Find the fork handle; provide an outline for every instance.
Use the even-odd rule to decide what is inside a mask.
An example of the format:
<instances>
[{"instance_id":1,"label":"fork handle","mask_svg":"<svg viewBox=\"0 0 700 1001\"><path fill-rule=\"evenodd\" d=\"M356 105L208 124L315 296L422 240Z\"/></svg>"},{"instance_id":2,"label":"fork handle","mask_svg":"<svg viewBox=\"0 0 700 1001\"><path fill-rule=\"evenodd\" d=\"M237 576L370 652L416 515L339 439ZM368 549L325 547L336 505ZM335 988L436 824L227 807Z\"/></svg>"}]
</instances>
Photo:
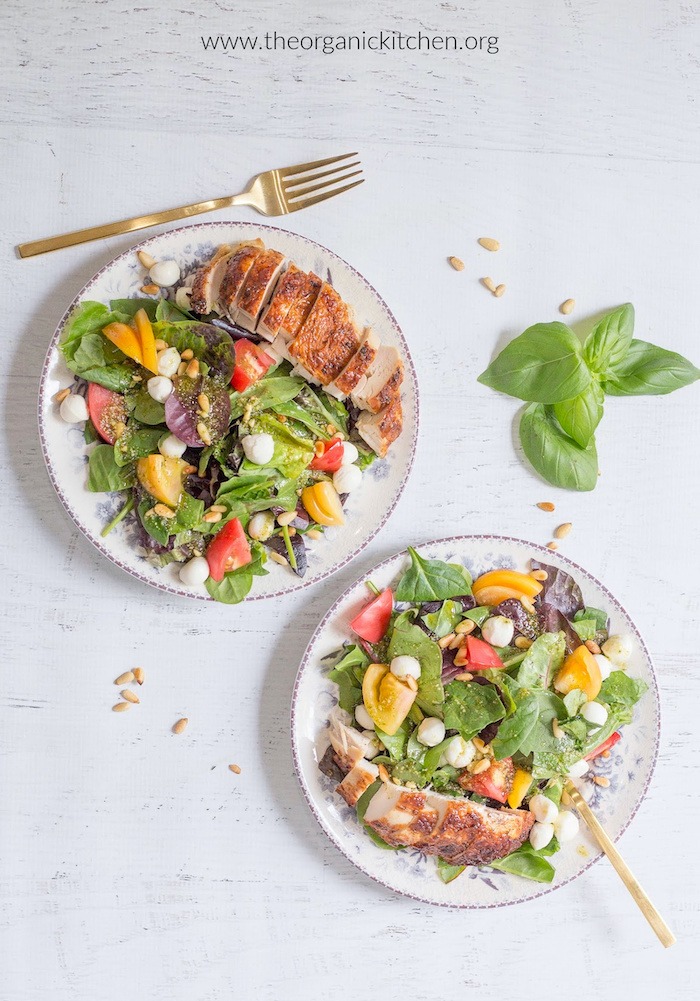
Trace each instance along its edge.
<instances>
[{"instance_id":1,"label":"fork handle","mask_svg":"<svg viewBox=\"0 0 700 1001\"><path fill-rule=\"evenodd\" d=\"M19 245L17 248L20 258L26 258L59 249L107 237L115 236L182 219L236 204L248 204L247 192L239 195L195 203L147 215L136 217L72 232Z\"/></svg>"},{"instance_id":2,"label":"fork handle","mask_svg":"<svg viewBox=\"0 0 700 1001\"><path fill-rule=\"evenodd\" d=\"M590 830L622 880L627 889L660 941L665 948L672 946L676 941L675 937L640 885L600 823L574 784L570 780L566 782L565 789L573 805Z\"/></svg>"}]
</instances>

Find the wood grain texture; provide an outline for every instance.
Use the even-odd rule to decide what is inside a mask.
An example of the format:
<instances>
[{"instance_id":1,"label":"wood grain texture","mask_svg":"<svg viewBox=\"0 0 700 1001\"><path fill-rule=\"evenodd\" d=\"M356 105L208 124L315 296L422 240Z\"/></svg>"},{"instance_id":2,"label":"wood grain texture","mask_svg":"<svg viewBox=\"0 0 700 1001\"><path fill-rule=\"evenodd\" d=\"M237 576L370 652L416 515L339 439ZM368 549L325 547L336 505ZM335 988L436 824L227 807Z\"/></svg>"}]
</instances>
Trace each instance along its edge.
<instances>
[{"instance_id":1,"label":"wood grain texture","mask_svg":"<svg viewBox=\"0 0 700 1001\"><path fill-rule=\"evenodd\" d=\"M557 319L559 302L576 298L572 324L582 331L598 311L631 299L637 309L637 335L698 358L695 279L700 250L697 174L698 6L673 2L427 3L418 15L405 0L333 8L291 0L230 5L199 0L195 12L167 4L21 0L0 10L8 101L0 134L4 215L0 278L5 293L3 439L4 581L0 748L1 814L0 925L2 1001L168 1001L329 997L350 989L391 1001L405 997L406 965L416 1001L461 996L540 998L534 964L546 955L547 978L567 990L573 966L589 997L695 998L693 938L700 932L700 886L695 861L698 674L698 387L663 398L610 399L599 437L602 477L593 495L571 495L542 484L523 465L512 433L517 404L475 383L495 348L535 320ZM129 236L24 262L12 255L16 242L233 191L258 170L358 147L368 182L343 199L296 214L289 227L335 249L379 288L404 328L420 374L423 417L415 472L395 515L368 552L331 580L282 602L204 608L145 589L99 558L63 514L43 468L35 423L37 380L49 337L66 306L94 271L130 244ZM605 861L561 892L517 908L478 915L437 911L396 897L362 877L324 838L304 804L292 772L287 721L294 673L314 625L337 595L376 561L410 543L458 532L500 532L544 543L561 520L575 527L560 548L607 583L639 623L660 673L664 730L661 757L650 794L619 847L679 939L664 955ZM442 54L239 58L200 52L198 35L274 28L291 33L366 30L398 26L448 32L462 27L502 37L502 53L459 62ZM124 715L111 713L117 675L139 664L147 671L140 704ZM508 287L496 300L477 282L487 274ZM475 243L483 235L499 238L502 250L490 255ZM191 722L183 735L169 732L182 715ZM558 508L551 516L534 506L551 498ZM460 274L446 263L450 254L465 260ZM243 210L211 218L257 218Z\"/></svg>"}]
</instances>

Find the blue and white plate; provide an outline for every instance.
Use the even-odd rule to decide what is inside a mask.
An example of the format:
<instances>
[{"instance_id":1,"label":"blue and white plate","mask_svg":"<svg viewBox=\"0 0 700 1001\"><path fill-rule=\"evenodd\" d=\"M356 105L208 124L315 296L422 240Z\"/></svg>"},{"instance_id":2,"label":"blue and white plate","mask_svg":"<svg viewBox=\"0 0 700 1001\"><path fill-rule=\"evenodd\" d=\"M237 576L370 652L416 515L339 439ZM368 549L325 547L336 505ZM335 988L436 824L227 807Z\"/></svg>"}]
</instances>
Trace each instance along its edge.
<instances>
[{"instance_id":1,"label":"blue and white plate","mask_svg":"<svg viewBox=\"0 0 700 1001\"><path fill-rule=\"evenodd\" d=\"M318 762L328 746L327 728L329 711L337 702L337 686L327 679L328 657L352 636L349 623L368 599L367 578L380 588L395 585L408 563L408 557L402 552L383 561L349 589L333 605L315 631L305 653L295 683L291 714L293 756L297 775L310 808L325 833L348 859L367 875L388 888L426 903L465 908L492 908L534 899L562 886L581 875L602 856L582 823L578 838L564 845L551 860L557 870L552 884L545 885L484 867L470 867L450 884L443 884L437 876L435 859L415 850L390 851L377 847L361 829L354 812L334 791L335 783L319 771ZM633 722L623 729L623 737L612 750L609 759L596 761L595 772L610 779L609 787L603 788L586 779L578 780L583 793L612 838L618 839L637 812L650 783L658 752L660 722L658 686L649 654L640 634L624 608L595 577L566 558L540 546L515 539L484 535L454 537L418 546L421 556L464 564L475 577L488 570L502 567L527 571L532 557L570 572L579 584L587 604L609 612L612 633L629 633L634 644L628 672L646 681L650 689L636 706Z\"/></svg>"},{"instance_id":2,"label":"blue and white plate","mask_svg":"<svg viewBox=\"0 0 700 1001\"><path fill-rule=\"evenodd\" d=\"M107 558L139 580L173 594L211 600L204 587L186 587L179 579L176 566L156 569L138 554L130 527L123 522L104 539L99 533L119 508L123 495L92 494L86 488L88 451L83 441L82 426L68 425L61 420L53 396L73 380L57 349L68 315L82 300L108 301L140 295L145 275L136 253L143 248L157 260L175 259L184 274L211 256L219 245L259 238L294 261L301 269L313 271L332 283L352 307L358 324L372 326L383 343L397 347L405 363L405 378L402 390L405 429L384 460L376 460L366 473L360 488L351 495L346 506L346 526L326 531L323 539L309 547L309 570L302 580L286 569L269 561L269 576L256 578L249 599L281 596L314 583L338 571L367 546L391 515L408 479L414 457L418 427L418 391L415 371L404 336L386 303L360 273L328 249L304 237L276 227L229 222L188 225L143 241L102 268L78 294L54 332L42 373L39 400L39 429L43 453L51 480L62 503L80 531Z\"/></svg>"}]
</instances>

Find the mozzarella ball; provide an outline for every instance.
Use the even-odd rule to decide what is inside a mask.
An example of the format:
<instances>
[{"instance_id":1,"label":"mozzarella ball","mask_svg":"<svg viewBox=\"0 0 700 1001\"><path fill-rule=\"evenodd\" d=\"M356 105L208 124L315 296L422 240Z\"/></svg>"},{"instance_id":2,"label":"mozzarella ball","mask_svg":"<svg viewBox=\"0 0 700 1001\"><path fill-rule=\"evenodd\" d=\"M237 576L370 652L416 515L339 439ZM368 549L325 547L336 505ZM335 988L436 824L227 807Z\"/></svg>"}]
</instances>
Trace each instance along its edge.
<instances>
[{"instance_id":1,"label":"mozzarella ball","mask_svg":"<svg viewBox=\"0 0 700 1001\"><path fill-rule=\"evenodd\" d=\"M170 396L173 390L173 384L170 378L160 375L149 379L147 383L147 390L150 396L156 401L164 404Z\"/></svg>"},{"instance_id":2,"label":"mozzarella ball","mask_svg":"<svg viewBox=\"0 0 700 1001\"><path fill-rule=\"evenodd\" d=\"M419 660L413 656L405 655L400 655L392 659L390 666L391 673L402 680L410 676L417 680L421 675L421 666Z\"/></svg>"},{"instance_id":3,"label":"mozzarella ball","mask_svg":"<svg viewBox=\"0 0 700 1001\"><path fill-rule=\"evenodd\" d=\"M633 647L631 636L618 634L609 637L602 646L602 653L617 667L622 667L626 665L632 653Z\"/></svg>"},{"instance_id":4,"label":"mozzarella ball","mask_svg":"<svg viewBox=\"0 0 700 1001\"><path fill-rule=\"evenodd\" d=\"M608 716L608 710L603 704L596 702L589 702L582 707L581 712L581 716L589 723L597 728L603 726L607 720Z\"/></svg>"},{"instance_id":5,"label":"mozzarella ball","mask_svg":"<svg viewBox=\"0 0 700 1001\"><path fill-rule=\"evenodd\" d=\"M536 850L540 850L546 847L551 841L554 834L554 826L550 823L535 822L531 830L529 836L529 840L532 847Z\"/></svg>"},{"instance_id":6,"label":"mozzarella ball","mask_svg":"<svg viewBox=\"0 0 700 1001\"><path fill-rule=\"evenodd\" d=\"M476 753L476 748L471 740L466 740L458 734L452 738L445 751L444 755L446 762L456 768L463 768L470 764L474 758Z\"/></svg>"},{"instance_id":7,"label":"mozzarella ball","mask_svg":"<svg viewBox=\"0 0 700 1001\"><path fill-rule=\"evenodd\" d=\"M374 730L375 723L367 710L364 703L360 703L355 709L355 719L364 730Z\"/></svg>"},{"instance_id":8,"label":"mozzarella ball","mask_svg":"<svg viewBox=\"0 0 700 1001\"><path fill-rule=\"evenodd\" d=\"M602 680L607 679L614 667L610 660L603 654L597 654L593 656L598 665Z\"/></svg>"},{"instance_id":9,"label":"mozzarella ball","mask_svg":"<svg viewBox=\"0 0 700 1001\"><path fill-rule=\"evenodd\" d=\"M203 584L209 578L209 568L207 560L203 556L198 556L191 559L181 567L179 574L180 580L185 584L189 586L195 586Z\"/></svg>"},{"instance_id":10,"label":"mozzarella ball","mask_svg":"<svg viewBox=\"0 0 700 1001\"><path fill-rule=\"evenodd\" d=\"M61 402L59 411L62 419L67 423L73 424L87 420L89 415L87 405L85 399L81 396L72 393Z\"/></svg>"},{"instance_id":11,"label":"mozzarella ball","mask_svg":"<svg viewBox=\"0 0 700 1001\"><path fill-rule=\"evenodd\" d=\"M358 488L362 481L362 471L355 465L350 464L342 465L333 475L333 484L336 490L340 494L345 494L350 493Z\"/></svg>"},{"instance_id":12,"label":"mozzarella ball","mask_svg":"<svg viewBox=\"0 0 700 1001\"><path fill-rule=\"evenodd\" d=\"M587 761L582 759L572 764L567 773L570 778L582 778L589 770L589 765Z\"/></svg>"},{"instance_id":13,"label":"mozzarella ball","mask_svg":"<svg viewBox=\"0 0 700 1001\"><path fill-rule=\"evenodd\" d=\"M509 645L514 635L514 623L507 617L498 615L487 618L482 625L481 629L483 638L492 645L498 647L505 647Z\"/></svg>"},{"instance_id":14,"label":"mozzarella ball","mask_svg":"<svg viewBox=\"0 0 700 1001\"><path fill-rule=\"evenodd\" d=\"M191 287L182 286L176 290L175 301L176 306L184 310L190 310L190 298L193 291Z\"/></svg>"},{"instance_id":15,"label":"mozzarella ball","mask_svg":"<svg viewBox=\"0 0 700 1001\"><path fill-rule=\"evenodd\" d=\"M273 457L274 451L274 441L271 435L263 432L245 436L241 442L246 458L254 464L263 466L269 463Z\"/></svg>"},{"instance_id":16,"label":"mozzarella ball","mask_svg":"<svg viewBox=\"0 0 700 1001\"><path fill-rule=\"evenodd\" d=\"M149 271L149 276L154 283L162 287L169 287L175 285L180 279L181 273L178 264L171 259L166 261L158 262L151 267Z\"/></svg>"},{"instance_id":17,"label":"mozzarella ball","mask_svg":"<svg viewBox=\"0 0 700 1001\"><path fill-rule=\"evenodd\" d=\"M347 465L355 462L359 456L359 452L355 445L348 441L343 441L343 448L342 465Z\"/></svg>"},{"instance_id":18,"label":"mozzarella ball","mask_svg":"<svg viewBox=\"0 0 700 1001\"><path fill-rule=\"evenodd\" d=\"M558 807L547 797L539 793L530 798L529 809L534 816L536 821L542 824L552 825L558 814Z\"/></svg>"},{"instance_id":19,"label":"mozzarella ball","mask_svg":"<svg viewBox=\"0 0 700 1001\"><path fill-rule=\"evenodd\" d=\"M157 361L157 366L159 375L171 378L176 374L181 361L181 356L177 349L173 347L168 347L158 354Z\"/></svg>"},{"instance_id":20,"label":"mozzarella ball","mask_svg":"<svg viewBox=\"0 0 700 1001\"><path fill-rule=\"evenodd\" d=\"M442 742L445 738L445 725L441 719L434 717L426 717L419 725L417 731L417 740L425 746L433 747Z\"/></svg>"},{"instance_id":21,"label":"mozzarella ball","mask_svg":"<svg viewBox=\"0 0 700 1001\"><path fill-rule=\"evenodd\" d=\"M253 539L259 541L266 541L272 534L275 527L275 520L273 515L268 511L263 511L253 515L248 523L247 530L249 536Z\"/></svg>"},{"instance_id":22,"label":"mozzarella ball","mask_svg":"<svg viewBox=\"0 0 700 1001\"><path fill-rule=\"evenodd\" d=\"M575 838L579 830L579 821L575 814L571 811L563 810L558 815L553 824L554 830L558 841L563 844Z\"/></svg>"},{"instance_id":23,"label":"mozzarella ball","mask_svg":"<svg viewBox=\"0 0 700 1001\"><path fill-rule=\"evenodd\" d=\"M180 458L184 453L187 447L186 443L182 441L173 434L169 434L159 443L158 447L160 454L166 457Z\"/></svg>"},{"instance_id":24,"label":"mozzarella ball","mask_svg":"<svg viewBox=\"0 0 700 1001\"><path fill-rule=\"evenodd\" d=\"M364 755L366 759L370 760L379 754L383 747L374 730L362 730L362 736L366 738L367 743Z\"/></svg>"}]
</instances>

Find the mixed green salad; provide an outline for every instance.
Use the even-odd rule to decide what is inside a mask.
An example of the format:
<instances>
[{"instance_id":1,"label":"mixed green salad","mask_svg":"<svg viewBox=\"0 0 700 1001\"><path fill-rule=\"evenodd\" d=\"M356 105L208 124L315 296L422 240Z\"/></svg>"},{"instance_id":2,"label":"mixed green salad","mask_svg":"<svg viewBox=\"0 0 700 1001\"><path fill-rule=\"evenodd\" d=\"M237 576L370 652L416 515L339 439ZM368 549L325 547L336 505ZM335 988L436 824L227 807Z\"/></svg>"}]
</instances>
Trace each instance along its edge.
<instances>
[{"instance_id":1,"label":"mixed green salad","mask_svg":"<svg viewBox=\"0 0 700 1001\"><path fill-rule=\"evenodd\" d=\"M302 577L307 569L307 542L317 540L327 527L344 524L343 503L348 492L358 486L364 469L377 457L354 431L356 414L350 402L343 403L291 373L291 365L267 352L249 333L218 317L199 318L165 299L135 298L102 303L85 300L75 309L66 323L59 350L77 381L57 395L61 416L70 423L85 422L84 436L89 448L87 489L96 492L122 492L123 504L101 534L106 535L127 518L140 554L158 568L177 562L181 579L188 585L204 585L212 598L227 603L238 603L250 592L254 576L266 574L267 555Z\"/></svg>"},{"instance_id":2,"label":"mixed green salad","mask_svg":"<svg viewBox=\"0 0 700 1001\"><path fill-rule=\"evenodd\" d=\"M532 559L529 574L496 567L473 581L463 565L428 559L409 548L410 564L394 590L370 587L376 595L350 624L355 638L336 655L329 677L338 685L339 710L364 754L362 763L380 768L375 782L368 768L365 788L355 805L366 832L382 847L401 848L406 831L411 831L410 846L437 856L446 839L437 828L415 839L415 825L391 832L391 825L366 824L368 806L386 783L462 799L498 810L516 811L523 822L521 844L504 857L489 860L491 867L547 883L555 876L550 857L578 832L578 820L561 802L566 778L582 778L621 738L620 729L632 720L634 707L648 686L626 672L633 645L628 637L610 635L607 612L586 605L579 584L564 570ZM438 857L438 873L446 883L460 874L470 861L470 843L459 846L464 865ZM336 774L339 758L332 746L320 767L329 774ZM480 821L482 827L496 818L487 810ZM473 860L478 863L485 858L482 845ZM609 781L600 777L600 789Z\"/></svg>"}]
</instances>

